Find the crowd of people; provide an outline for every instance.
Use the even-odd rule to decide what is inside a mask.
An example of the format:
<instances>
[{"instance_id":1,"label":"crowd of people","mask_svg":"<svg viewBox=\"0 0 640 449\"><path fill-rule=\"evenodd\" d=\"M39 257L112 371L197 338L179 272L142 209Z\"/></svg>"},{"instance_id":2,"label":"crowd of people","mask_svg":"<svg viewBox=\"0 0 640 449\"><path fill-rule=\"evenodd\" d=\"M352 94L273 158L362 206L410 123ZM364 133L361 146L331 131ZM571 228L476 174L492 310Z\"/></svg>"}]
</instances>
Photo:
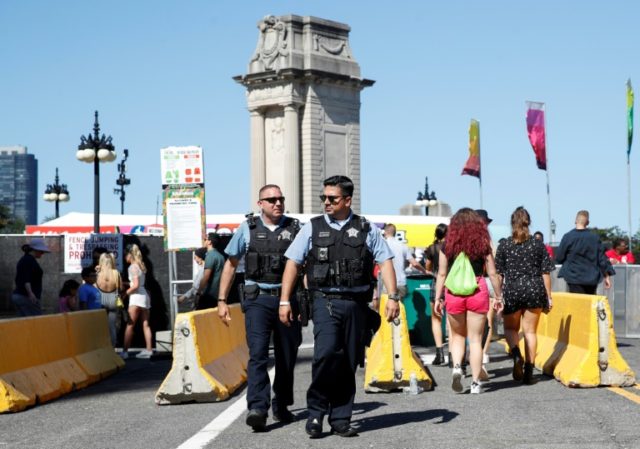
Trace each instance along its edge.
<instances>
[{"instance_id":1,"label":"crowd of people","mask_svg":"<svg viewBox=\"0 0 640 449\"><path fill-rule=\"evenodd\" d=\"M57 312L66 313L84 310L105 310L108 318L108 325L112 346L116 346L118 333L122 325L126 326L124 333L124 346L121 356L126 360L137 320L141 321L146 345L146 349L136 354L137 358L149 358L153 354L151 329L149 325L150 297L144 286L146 270L138 244L129 244L125 250L125 259L128 265L128 282L123 281L114 256L104 248L96 248L93 253L93 264L83 267L80 274L81 282L75 279L67 279L63 284L58 295ZM51 250L42 238L35 238L22 247L23 255L16 266L15 288L12 294L12 301L20 316L37 316L43 314L41 305L44 272L37 260Z\"/></svg>"},{"instance_id":2,"label":"crowd of people","mask_svg":"<svg viewBox=\"0 0 640 449\"><path fill-rule=\"evenodd\" d=\"M424 250L421 262L396 237L396 227L387 223L382 231L351 209L355 184L345 175L326 178L320 198L325 212L301 226L298 220L285 215L285 197L277 184L263 185L258 194L259 215L248 214L222 253L216 233L208 233L203 246L194 252L195 269L192 288L177 299L182 306L196 310L217 307L217 314L225 325L232 326L228 303L237 273L241 267L244 275L239 287L249 355L246 424L257 432L265 431L269 409L274 420L285 423L296 419L289 408L293 403L294 368L301 339L301 328L310 318L314 324L314 349L311 378L306 397L308 414L305 430L312 439L322 436L325 416L333 434L349 438L359 433L351 424L356 387L355 369L364 364L365 349L383 319L389 322L399 318L399 302L407 297L405 267L435 278L431 292L432 328L436 349L433 365L446 364L444 347L447 343L452 391L462 393L467 364L471 370L470 394L480 394L489 376L486 367L496 314L504 323L504 332L513 361L512 378L525 384L535 383L533 364L536 352L536 329L540 315L553 308L550 273L556 268L553 259L562 265L558 276L564 278L570 292L593 294L602 280L608 289L614 264L635 262L624 241L619 241L606 253L597 235L588 231L589 212L578 211L575 229L566 234L555 250L544 244L542 233L531 233L531 217L525 208L519 207L511 214L511 235L493 246L488 226L491 220L486 210L460 209L451 218L449 223L436 226L433 244ZM59 312L102 308L107 310L112 341L115 345L119 325L125 322L123 358L128 358L136 322L141 322L146 348L136 356L144 359L152 355L152 335L149 323L151 300L145 287L146 267L139 247L133 243L125 249L128 282L124 282L113 255L103 250L93 265L82 269L82 284L71 278L60 288ZM18 263L13 301L21 316L41 314L42 272L37 260L50 250L42 239L34 239L22 248L25 254ZM270 341L274 347L275 377L272 389L268 372ZM379 310L378 291L388 295L384 310ZM519 348L519 329L524 333L524 355ZM448 343L441 330L446 311Z\"/></svg>"}]
</instances>

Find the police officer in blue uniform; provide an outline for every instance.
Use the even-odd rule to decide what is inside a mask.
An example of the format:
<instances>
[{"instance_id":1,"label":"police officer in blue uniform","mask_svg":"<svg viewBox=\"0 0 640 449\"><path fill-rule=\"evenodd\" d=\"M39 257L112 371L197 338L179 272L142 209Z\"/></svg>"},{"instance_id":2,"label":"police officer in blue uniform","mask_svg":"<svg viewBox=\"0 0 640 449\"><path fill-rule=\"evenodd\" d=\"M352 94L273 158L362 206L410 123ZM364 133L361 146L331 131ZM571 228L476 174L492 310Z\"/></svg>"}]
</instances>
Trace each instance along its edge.
<instances>
[{"instance_id":1,"label":"police officer in blue uniform","mask_svg":"<svg viewBox=\"0 0 640 449\"><path fill-rule=\"evenodd\" d=\"M284 215L284 197L278 185L269 184L260 189L258 205L261 210L260 216L248 215L234 235L225 250L229 257L225 263L221 278L218 302L218 315L227 325L231 319L226 302L239 261L245 256L245 280L242 306L245 316L246 336L249 349L247 400L248 410L246 422L256 432L265 431L267 415L271 403L273 420L290 423L295 418L287 407L293 404L294 367L301 338L301 324L296 321L287 326L279 321L279 298L281 290L281 281L286 261L284 254L299 230L298 221ZM271 387L268 371L269 341L273 333L275 363L274 398L271 402ZM297 304L294 299L292 304L297 311Z\"/></svg>"},{"instance_id":2,"label":"police officer in blue uniform","mask_svg":"<svg viewBox=\"0 0 640 449\"><path fill-rule=\"evenodd\" d=\"M295 326L296 315L291 303L299 272L303 264L313 305L314 339L314 356L312 366L312 380L307 392L307 407L310 414L304 429L311 438L321 437L323 417L327 414L332 433L345 437L357 436L357 430L350 425L356 388L355 373L357 366L363 362L370 310L368 304L372 297L374 261L380 265L384 283L389 296L384 314L388 322L398 317L399 308L395 274L392 262L393 255L382 237L379 229L351 211L351 204L354 187L353 183L347 176L334 176L324 180L324 192L321 196L325 213L313 219L303 227L285 254L288 259L283 278L280 305L280 320L289 326Z\"/></svg>"}]
</instances>

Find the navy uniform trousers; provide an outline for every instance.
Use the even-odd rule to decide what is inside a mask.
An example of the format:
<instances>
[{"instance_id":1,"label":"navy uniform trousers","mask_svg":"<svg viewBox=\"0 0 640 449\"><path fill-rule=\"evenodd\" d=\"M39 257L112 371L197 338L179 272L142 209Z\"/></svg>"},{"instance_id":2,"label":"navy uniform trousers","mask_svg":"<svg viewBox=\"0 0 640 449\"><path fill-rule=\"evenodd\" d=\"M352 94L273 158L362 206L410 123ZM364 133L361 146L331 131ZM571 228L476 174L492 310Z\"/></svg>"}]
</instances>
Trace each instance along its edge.
<instances>
[{"instance_id":1,"label":"navy uniform trousers","mask_svg":"<svg viewBox=\"0 0 640 449\"><path fill-rule=\"evenodd\" d=\"M277 412L279 407L287 407L293 403L294 370L298 348L301 342L301 329L299 321L292 322L290 327L283 325L279 319L279 297L261 294L254 299L246 299L243 305L245 317L246 336L249 349L247 400L248 410L269 411L271 400L271 386L268 371L270 337L273 333L275 368L273 410Z\"/></svg>"},{"instance_id":2,"label":"navy uniform trousers","mask_svg":"<svg viewBox=\"0 0 640 449\"><path fill-rule=\"evenodd\" d=\"M345 423L350 423L356 390L355 379L355 372L364 355L364 338L368 304L364 301L355 301L348 299L328 299L321 294L315 293L313 304L314 342L314 354L312 366L312 380L307 393L307 406L310 418L316 418L320 421L327 414L330 426L339 426Z\"/></svg>"}]
</instances>

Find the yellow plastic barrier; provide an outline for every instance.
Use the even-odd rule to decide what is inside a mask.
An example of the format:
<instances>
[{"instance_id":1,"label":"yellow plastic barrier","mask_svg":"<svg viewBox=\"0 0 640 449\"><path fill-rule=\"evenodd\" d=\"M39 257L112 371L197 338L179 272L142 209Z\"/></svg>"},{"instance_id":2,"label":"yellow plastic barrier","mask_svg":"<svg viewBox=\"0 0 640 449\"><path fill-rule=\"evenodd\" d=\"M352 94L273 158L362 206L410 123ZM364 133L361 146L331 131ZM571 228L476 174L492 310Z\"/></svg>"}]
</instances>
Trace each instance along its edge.
<instances>
[{"instance_id":1,"label":"yellow plastic barrier","mask_svg":"<svg viewBox=\"0 0 640 449\"><path fill-rule=\"evenodd\" d=\"M66 315L70 349L75 359L87 375L89 384L97 382L123 368L125 364L121 357L117 355L111 345L107 315L105 310L96 310L71 313Z\"/></svg>"},{"instance_id":2,"label":"yellow plastic barrier","mask_svg":"<svg viewBox=\"0 0 640 449\"><path fill-rule=\"evenodd\" d=\"M365 392L387 392L400 389L409 385L411 374L415 375L419 386L426 391L431 389L434 382L418 356L411 348L405 310L404 306L400 304L400 318L390 323L382 316L382 323L366 353L365 386ZM382 295L380 302L380 312L385 310L388 295Z\"/></svg>"},{"instance_id":3,"label":"yellow plastic barrier","mask_svg":"<svg viewBox=\"0 0 640 449\"><path fill-rule=\"evenodd\" d=\"M571 387L627 386L635 385L635 374L618 351L608 299L604 296L587 295L557 292L552 292L553 308L549 313L541 315L537 330L537 352L534 365L545 373L552 376L565 385ZM524 340L520 340L520 348L524 355Z\"/></svg>"},{"instance_id":4,"label":"yellow plastic barrier","mask_svg":"<svg viewBox=\"0 0 640 449\"><path fill-rule=\"evenodd\" d=\"M227 327L219 318L216 309L212 309L179 314L176 319L173 343L173 362L171 370L156 393L155 402L161 405L191 402L210 402L226 400L236 390L246 382L249 355L246 339L244 316L239 305L230 305L231 321Z\"/></svg>"},{"instance_id":5,"label":"yellow plastic barrier","mask_svg":"<svg viewBox=\"0 0 640 449\"><path fill-rule=\"evenodd\" d=\"M89 311L80 313L62 314L5 320L0 322L0 412L14 412L23 410L30 406L52 400L75 389L83 388L93 381L90 373L84 370L82 354L74 351L84 348L105 345L104 351L109 351L118 359L110 345L106 314L102 311ZM75 335L74 341L84 340L82 344L72 344L71 334Z\"/></svg>"}]
</instances>

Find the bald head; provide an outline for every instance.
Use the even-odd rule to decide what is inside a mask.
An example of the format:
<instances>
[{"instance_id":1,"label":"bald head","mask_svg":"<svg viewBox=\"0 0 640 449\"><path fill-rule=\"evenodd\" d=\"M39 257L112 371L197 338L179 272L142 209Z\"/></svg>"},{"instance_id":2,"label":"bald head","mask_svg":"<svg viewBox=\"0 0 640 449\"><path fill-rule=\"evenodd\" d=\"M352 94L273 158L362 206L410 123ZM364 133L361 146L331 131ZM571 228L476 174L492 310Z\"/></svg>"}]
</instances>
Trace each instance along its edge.
<instances>
[{"instance_id":1,"label":"bald head","mask_svg":"<svg viewBox=\"0 0 640 449\"><path fill-rule=\"evenodd\" d=\"M582 229L586 228L589 224L589 212L585 210L580 210L577 214L575 223L577 228Z\"/></svg>"}]
</instances>

